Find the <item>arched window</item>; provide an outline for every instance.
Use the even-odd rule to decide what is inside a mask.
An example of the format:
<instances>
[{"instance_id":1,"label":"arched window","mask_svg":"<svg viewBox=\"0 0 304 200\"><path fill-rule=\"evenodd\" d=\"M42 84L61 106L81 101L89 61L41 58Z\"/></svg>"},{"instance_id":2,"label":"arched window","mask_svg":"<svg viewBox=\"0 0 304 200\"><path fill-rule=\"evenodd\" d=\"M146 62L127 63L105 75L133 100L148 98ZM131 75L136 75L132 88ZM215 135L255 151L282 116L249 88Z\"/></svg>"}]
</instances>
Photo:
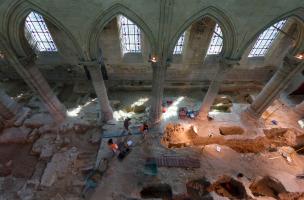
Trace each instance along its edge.
<instances>
[{"instance_id":1,"label":"arched window","mask_svg":"<svg viewBox=\"0 0 304 200\"><path fill-rule=\"evenodd\" d=\"M270 27L263 32L259 37L253 47L248 56L249 57L260 57L265 56L270 47L273 42L277 37L280 29L282 29L286 22L286 20L283 20L279 22Z\"/></svg>"},{"instance_id":2,"label":"arched window","mask_svg":"<svg viewBox=\"0 0 304 200\"><path fill-rule=\"evenodd\" d=\"M50 52L56 52L57 48L48 29L44 20L42 16L35 12L31 12L27 17L25 21L25 29L26 37L31 46L41 52L47 51Z\"/></svg>"},{"instance_id":3,"label":"arched window","mask_svg":"<svg viewBox=\"0 0 304 200\"><path fill-rule=\"evenodd\" d=\"M176 45L175 46L173 54L182 54L184 44L185 32L180 36L180 37Z\"/></svg>"},{"instance_id":4,"label":"arched window","mask_svg":"<svg viewBox=\"0 0 304 200\"><path fill-rule=\"evenodd\" d=\"M217 24L216 24L213 35L211 39L211 42L210 42L208 50L207 55L211 55L218 54L221 52L223 45L223 36L220 26Z\"/></svg>"},{"instance_id":5,"label":"arched window","mask_svg":"<svg viewBox=\"0 0 304 200\"><path fill-rule=\"evenodd\" d=\"M119 28L121 41L121 45L123 54L128 53L140 53L141 51L141 32L137 25L136 25L131 21L125 17L124 16L120 16L118 17L119 21Z\"/></svg>"}]
</instances>

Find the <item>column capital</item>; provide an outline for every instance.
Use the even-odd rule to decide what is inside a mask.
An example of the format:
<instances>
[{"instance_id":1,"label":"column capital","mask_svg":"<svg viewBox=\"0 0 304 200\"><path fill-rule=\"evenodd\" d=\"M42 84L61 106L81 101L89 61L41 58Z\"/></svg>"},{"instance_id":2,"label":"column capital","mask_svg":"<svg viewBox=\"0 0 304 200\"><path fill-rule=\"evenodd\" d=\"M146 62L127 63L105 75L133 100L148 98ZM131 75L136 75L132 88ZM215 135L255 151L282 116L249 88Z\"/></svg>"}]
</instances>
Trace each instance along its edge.
<instances>
[{"instance_id":1,"label":"column capital","mask_svg":"<svg viewBox=\"0 0 304 200\"><path fill-rule=\"evenodd\" d=\"M303 60L304 59L301 59L295 56L288 54L288 55L284 57L284 65L292 66L294 67L302 63L304 63Z\"/></svg>"},{"instance_id":2,"label":"column capital","mask_svg":"<svg viewBox=\"0 0 304 200\"><path fill-rule=\"evenodd\" d=\"M301 70L303 68L304 64L304 63L303 59L300 59L295 56L289 55L288 55L284 57L283 64L279 69L279 70L281 74L288 74L292 71L296 69Z\"/></svg>"},{"instance_id":3,"label":"column capital","mask_svg":"<svg viewBox=\"0 0 304 200\"><path fill-rule=\"evenodd\" d=\"M162 63L158 61L159 62L151 62L152 69L153 68L160 68L165 67L163 68L168 68L170 64L170 62L165 62L167 63L163 64Z\"/></svg>"},{"instance_id":4,"label":"column capital","mask_svg":"<svg viewBox=\"0 0 304 200\"><path fill-rule=\"evenodd\" d=\"M219 63L225 65L230 66L228 67L232 67L236 65L239 65L240 59L234 59L230 58L220 57L219 59Z\"/></svg>"}]
</instances>

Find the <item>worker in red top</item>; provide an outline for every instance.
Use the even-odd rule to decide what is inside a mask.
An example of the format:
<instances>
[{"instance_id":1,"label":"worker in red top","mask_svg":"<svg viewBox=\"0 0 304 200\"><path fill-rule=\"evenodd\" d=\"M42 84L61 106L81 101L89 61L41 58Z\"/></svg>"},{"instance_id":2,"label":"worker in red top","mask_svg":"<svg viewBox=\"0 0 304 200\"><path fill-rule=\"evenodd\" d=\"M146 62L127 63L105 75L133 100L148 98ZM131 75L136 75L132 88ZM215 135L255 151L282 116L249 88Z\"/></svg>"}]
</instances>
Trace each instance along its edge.
<instances>
[{"instance_id":1,"label":"worker in red top","mask_svg":"<svg viewBox=\"0 0 304 200\"><path fill-rule=\"evenodd\" d=\"M145 140L149 129L147 122L144 122L140 127L140 131L143 135L143 137Z\"/></svg>"},{"instance_id":2,"label":"worker in red top","mask_svg":"<svg viewBox=\"0 0 304 200\"><path fill-rule=\"evenodd\" d=\"M114 143L112 139L109 139L108 142L108 147L110 148L114 155L118 153L119 153L118 145Z\"/></svg>"}]
</instances>

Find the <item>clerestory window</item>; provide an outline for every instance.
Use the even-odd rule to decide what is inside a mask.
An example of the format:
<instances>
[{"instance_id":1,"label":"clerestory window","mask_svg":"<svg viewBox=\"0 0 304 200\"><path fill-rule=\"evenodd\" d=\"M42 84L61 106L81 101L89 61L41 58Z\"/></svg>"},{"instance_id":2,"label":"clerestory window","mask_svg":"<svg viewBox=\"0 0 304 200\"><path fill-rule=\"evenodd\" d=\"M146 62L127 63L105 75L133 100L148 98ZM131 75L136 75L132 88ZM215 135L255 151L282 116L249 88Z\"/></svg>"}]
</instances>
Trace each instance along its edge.
<instances>
[{"instance_id":1,"label":"clerestory window","mask_svg":"<svg viewBox=\"0 0 304 200\"><path fill-rule=\"evenodd\" d=\"M219 54L221 52L223 45L223 36L220 26L217 24L216 24L213 35L211 39L207 53L207 55L212 55Z\"/></svg>"},{"instance_id":2,"label":"clerestory window","mask_svg":"<svg viewBox=\"0 0 304 200\"><path fill-rule=\"evenodd\" d=\"M180 38L178 40L177 44L175 46L173 54L176 54L174 55L178 54L182 54L184 44L185 32L180 36Z\"/></svg>"},{"instance_id":3,"label":"clerestory window","mask_svg":"<svg viewBox=\"0 0 304 200\"><path fill-rule=\"evenodd\" d=\"M123 16L120 16L118 17L119 21L119 28L121 41L121 45L123 54L128 53L137 53L141 52L141 31L138 27L137 25L136 25L130 20Z\"/></svg>"},{"instance_id":4,"label":"clerestory window","mask_svg":"<svg viewBox=\"0 0 304 200\"><path fill-rule=\"evenodd\" d=\"M25 29L26 37L32 47L36 49L41 52L54 52L58 51L56 46L48 29L43 17L39 14L35 12L31 12L27 17L25 21Z\"/></svg>"},{"instance_id":5,"label":"clerestory window","mask_svg":"<svg viewBox=\"0 0 304 200\"><path fill-rule=\"evenodd\" d=\"M279 29L282 29L284 26L286 22L286 20L283 20L275 24L267 29L261 34L260 35L257 40L249 54L248 57L261 57L265 56L270 47L273 42L277 37L279 32Z\"/></svg>"}]
</instances>

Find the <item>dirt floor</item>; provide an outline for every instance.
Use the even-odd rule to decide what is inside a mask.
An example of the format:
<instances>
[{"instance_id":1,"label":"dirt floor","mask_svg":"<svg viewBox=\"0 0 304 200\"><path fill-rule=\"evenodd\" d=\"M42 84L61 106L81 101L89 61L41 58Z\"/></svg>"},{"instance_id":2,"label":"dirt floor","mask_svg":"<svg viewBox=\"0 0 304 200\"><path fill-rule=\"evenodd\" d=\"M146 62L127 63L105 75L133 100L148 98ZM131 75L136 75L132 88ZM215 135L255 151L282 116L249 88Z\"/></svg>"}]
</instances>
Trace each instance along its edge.
<instances>
[{"instance_id":1,"label":"dirt floor","mask_svg":"<svg viewBox=\"0 0 304 200\"><path fill-rule=\"evenodd\" d=\"M167 109L162 122L148 131L147 139L138 133L138 126L148 118L149 108L149 92L120 92L110 93L111 104L115 104L114 115L118 121L93 127L84 132L70 131L60 135L51 132L40 134L34 141L24 144L0 144L0 199L45 200L78 200L82 199L101 200L129 200L152 199L192 200L211 199L303 199L304 193L304 180L296 177L304 173L304 155L296 151L304 146L302 139L303 131L295 122L298 117L288 105L281 106L278 102L274 103L263 116L261 123L251 123L242 119L239 114L248 105L242 95L225 93L230 96L233 102L229 108L229 112L212 112L213 120L186 119L179 119L177 110L181 107L197 110L205 93L198 90L187 92L167 91L163 102ZM70 117L89 121L95 125L98 121L98 104L91 94L82 94L77 97L64 94L74 89L68 87L65 92L58 89L57 93L67 106ZM113 154L108 148L107 141L111 138L117 143L131 141L130 150L123 158ZM172 167L158 166L154 163L149 161L155 159L175 158L179 159L173 166L188 164L185 160L193 160L198 161L200 167L193 167L188 163L189 167ZM131 117L132 135L118 137L123 131L122 120L127 116ZM21 101L26 105L31 104L34 98L33 94L29 94ZM94 180L96 188L84 191L89 182L88 180ZM42 107L33 108L37 114L43 111ZM26 91L15 91L11 92L18 96ZM100 161L97 170L93 170L96 165L96 160ZM274 119L277 123L273 124Z\"/></svg>"},{"instance_id":2,"label":"dirt floor","mask_svg":"<svg viewBox=\"0 0 304 200\"><path fill-rule=\"evenodd\" d=\"M15 177L18 178L30 178L34 171L36 165L38 161L37 157L30 154L32 146L31 144L1 144L0 147L0 175L3 176L11 174ZM9 172L11 169L11 173ZM7 165L12 165L10 166Z\"/></svg>"}]
</instances>

